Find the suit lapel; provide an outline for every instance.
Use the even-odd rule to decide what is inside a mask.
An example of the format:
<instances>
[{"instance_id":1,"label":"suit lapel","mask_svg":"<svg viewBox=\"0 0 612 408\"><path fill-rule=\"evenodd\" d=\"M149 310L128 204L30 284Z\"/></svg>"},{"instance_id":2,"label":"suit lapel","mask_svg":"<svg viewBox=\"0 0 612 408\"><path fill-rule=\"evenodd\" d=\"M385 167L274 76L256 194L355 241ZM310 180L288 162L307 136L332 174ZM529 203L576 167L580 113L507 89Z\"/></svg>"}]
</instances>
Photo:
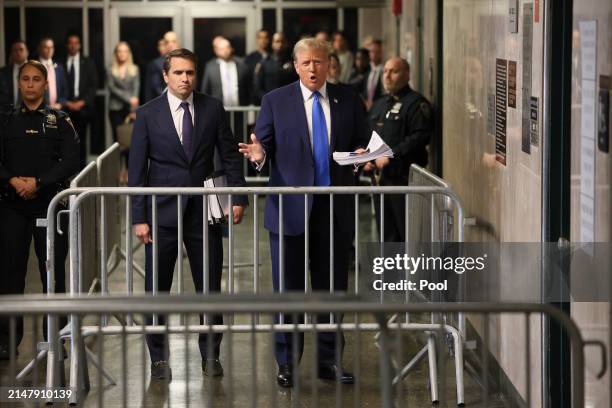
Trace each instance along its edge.
<instances>
[{"instance_id":1,"label":"suit lapel","mask_svg":"<svg viewBox=\"0 0 612 408\"><path fill-rule=\"evenodd\" d=\"M340 105L341 101L337 99L337 94L336 89L333 85L328 83L327 86L328 96L330 107L331 124L330 128L331 130L330 145L329 154L331 155L335 149L338 133L340 131L341 115Z\"/></svg>"},{"instance_id":2,"label":"suit lapel","mask_svg":"<svg viewBox=\"0 0 612 408\"><path fill-rule=\"evenodd\" d=\"M158 110L159 114L156 119L162 134L164 137L168 138L168 142L174 147L178 154L187 164L189 161L182 146L174 124L169 104L166 93L163 93L159 101L159 105Z\"/></svg>"},{"instance_id":3,"label":"suit lapel","mask_svg":"<svg viewBox=\"0 0 612 408\"><path fill-rule=\"evenodd\" d=\"M302 140L302 144L310 154L312 158L312 152L309 134L308 124L306 116L306 112L304 106L304 102L299 80L298 80L293 88L290 98L289 105L293 107L292 111L296 112L296 128L299 132L299 136Z\"/></svg>"},{"instance_id":4,"label":"suit lapel","mask_svg":"<svg viewBox=\"0 0 612 408\"><path fill-rule=\"evenodd\" d=\"M204 135L203 128L204 130L204 118L211 117L211 115L206 115L207 104L204 103L204 98L200 98L200 94L194 93L194 99L193 97L194 105L194 137L192 150L193 154L192 160L196 156Z\"/></svg>"}]
</instances>

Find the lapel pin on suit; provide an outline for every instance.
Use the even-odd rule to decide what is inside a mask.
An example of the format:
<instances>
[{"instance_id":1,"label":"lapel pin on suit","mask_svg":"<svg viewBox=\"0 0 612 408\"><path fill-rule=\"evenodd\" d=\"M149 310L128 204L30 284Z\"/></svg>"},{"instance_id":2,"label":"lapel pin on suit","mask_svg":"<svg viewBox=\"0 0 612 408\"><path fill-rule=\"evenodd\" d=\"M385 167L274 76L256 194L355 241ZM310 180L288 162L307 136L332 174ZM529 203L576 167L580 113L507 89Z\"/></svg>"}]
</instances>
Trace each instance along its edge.
<instances>
[{"instance_id":1,"label":"lapel pin on suit","mask_svg":"<svg viewBox=\"0 0 612 408\"><path fill-rule=\"evenodd\" d=\"M335 98L333 98L334 103L338 103L338 100Z\"/></svg>"}]
</instances>

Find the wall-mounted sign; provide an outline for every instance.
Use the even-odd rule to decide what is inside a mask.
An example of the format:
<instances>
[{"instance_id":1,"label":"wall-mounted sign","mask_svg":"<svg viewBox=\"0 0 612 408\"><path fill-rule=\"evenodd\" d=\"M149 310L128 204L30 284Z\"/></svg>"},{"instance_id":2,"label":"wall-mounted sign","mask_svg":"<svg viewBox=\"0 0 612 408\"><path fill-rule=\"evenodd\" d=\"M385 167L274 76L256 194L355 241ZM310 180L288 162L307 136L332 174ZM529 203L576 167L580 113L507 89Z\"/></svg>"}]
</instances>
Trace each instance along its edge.
<instances>
[{"instance_id":1,"label":"wall-mounted sign","mask_svg":"<svg viewBox=\"0 0 612 408\"><path fill-rule=\"evenodd\" d=\"M509 32L512 33L518 33L519 28L518 25L519 15L518 17L519 4L518 0L509 0Z\"/></svg>"},{"instance_id":2,"label":"wall-mounted sign","mask_svg":"<svg viewBox=\"0 0 612 408\"><path fill-rule=\"evenodd\" d=\"M539 107L539 102L537 97L531 97L530 100L530 144L537 147L539 144L539 121L538 117Z\"/></svg>"},{"instance_id":3,"label":"wall-mounted sign","mask_svg":"<svg viewBox=\"0 0 612 408\"><path fill-rule=\"evenodd\" d=\"M582 75L582 79L597 80L597 21L579 21L580 37L581 61Z\"/></svg>"},{"instance_id":4,"label":"wall-mounted sign","mask_svg":"<svg viewBox=\"0 0 612 408\"><path fill-rule=\"evenodd\" d=\"M516 61L508 61L508 107L512 108L516 108L516 98L517 76L517 65Z\"/></svg>"},{"instance_id":5,"label":"wall-mounted sign","mask_svg":"<svg viewBox=\"0 0 612 408\"><path fill-rule=\"evenodd\" d=\"M496 160L506 166L506 152L507 110L507 61L504 59L496 59L496 110L495 114L496 132Z\"/></svg>"},{"instance_id":6,"label":"wall-mounted sign","mask_svg":"<svg viewBox=\"0 0 612 408\"><path fill-rule=\"evenodd\" d=\"M596 141L598 129L597 121L598 111L598 97L596 81L597 75L597 21L580 21L579 23L582 79L581 77L580 142L580 236L581 242L594 242L596 237L595 227L596 201L595 175L596 161Z\"/></svg>"},{"instance_id":7,"label":"wall-mounted sign","mask_svg":"<svg viewBox=\"0 0 612 408\"><path fill-rule=\"evenodd\" d=\"M610 88L612 84L610 76L605 76L601 75L599 83L599 90L598 135L598 147L601 152L609 153L610 135Z\"/></svg>"},{"instance_id":8,"label":"wall-mounted sign","mask_svg":"<svg viewBox=\"0 0 612 408\"><path fill-rule=\"evenodd\" d=\"M521 125L521 141L522 151L528 154L531 152L531 121L530 116L531 98L532 51L533 25L532 18L533 20L534 5L530 3L523 4L523 21L522 56L522 78Z\"/></svg>"},{"instance_id":9,"label":"wall-mounted sign","mask_svg":"<svg viewBox=\"0 0 612 408\"><path fill-rule=\"evenodd\" d=\"M491 137L495 136L495 108L496 110L495 95L492 93L487 93L487 111L488 109L487 118L487 132Z\"/></svg>"}]
</instances>

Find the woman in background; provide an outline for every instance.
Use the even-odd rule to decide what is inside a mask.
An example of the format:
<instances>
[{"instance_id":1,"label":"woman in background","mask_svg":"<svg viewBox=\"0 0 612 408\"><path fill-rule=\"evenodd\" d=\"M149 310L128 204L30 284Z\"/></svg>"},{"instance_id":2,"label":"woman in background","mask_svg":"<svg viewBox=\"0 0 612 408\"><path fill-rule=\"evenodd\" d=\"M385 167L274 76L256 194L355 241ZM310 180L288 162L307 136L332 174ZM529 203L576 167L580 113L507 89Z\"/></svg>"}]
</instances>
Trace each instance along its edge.
<instances>
[{"instance_id":1,"label":"woman in background","mask_svg":"<svg viewBox=\"0 0 612 408\"><path fill-rule=\"evenodd\" d=\"M130 47L126 42L119 42L114 50L112 66L107 71L107 84L110 92L109 107L109 117L113 132L114 140L117 141L117 128L128 119L132 122L135 118L135 111L139 105L140 79L139 70L138 66L134 64ZM127 165L128 150L126 148L122 154L123 160L125 164L122 168L120 178L120 183L123 184L127 183L127 173L126 169Z\"/></svg>"}]
</instances>

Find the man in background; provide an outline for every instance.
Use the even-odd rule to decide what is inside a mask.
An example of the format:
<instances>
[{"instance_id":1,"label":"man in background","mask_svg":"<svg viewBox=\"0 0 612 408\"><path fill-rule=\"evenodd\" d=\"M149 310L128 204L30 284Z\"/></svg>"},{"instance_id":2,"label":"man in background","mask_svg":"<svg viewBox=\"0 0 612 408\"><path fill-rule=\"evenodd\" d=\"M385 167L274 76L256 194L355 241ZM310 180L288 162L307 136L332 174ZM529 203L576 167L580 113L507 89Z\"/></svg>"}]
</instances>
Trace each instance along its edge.
<instances>
[{"instance_id":1,"label":"man in background","mask_svg":"<svg viewBox=\"0 0 612 408\"><path fill-rule=\"evenodd\" d=\"M248 66L250 74L253 75L256 65L266 58L269 53L270 38L267 30L262 29L257 32L256 37L256 50L248 54L245 58L244 62Z\"/></svg>"},{"instance_id":2,"label":"man in background","mask_svg":"<svg viewBox=\"0 0 612 408\"><path fill-rule=\"evenodd\" d=\"M370 129L377 132L391 148L394 154L394 159L383 157L367 164L364 168L365 172L380 171L379 186L407 186L410 166L413 162L425 168L428 161L428 153L426 147L429 142L433 128L431 105L422 95L412 89L409 84L410 76L410 66L406 60L396 57L388 60L384 65L383 80L384 86L388 94L375 101L369 113ZM384 242L405 242L405 194L387 194L384 201ZM380 200L375 200L375 207L377 214L377 222L380 223Z\"/></svg>"},{"instance_id":3,"label":"man in background","mask_svg":"<svg viewBox=\"0 0 612 408\"><path fill-rule=\"evenodd\" d=\"M61 110L68 97L68 86L65 72L61 65L57 64L53 59L55 51L54 42L52 38L46 37L39 42L38 51L38 57L40 62L44 65L47 70L47 78L48 86L45 95L45 101L52 109Z\"/></svg>"},{"instance_id":4,"label":"man in background","mask_svg":"<svg viewBox=\"0 0 612 408\"><path fill-rule=\"evenodd\" d=\"M272 54L255 67L255 90L257 105L265 94L273 90L291 83L295 81L298 77L294 69L292 59L287 44L286 38L282 32L277 32L273 35L272 42Z\"/></svg>"},{"instance_id":5,"label":"man in background","mask_svg":"<svg viewBox=\"0 0 612 408\"><path fill-rule=\"evenodd\" d=\"M14 106L18 106L21 100L18 88L18 76L20 67L24 64L27 59L29 54L27 46L23 40L17 40L11 44L9 59L9 64L0 69L0 106L10 104Z\"/></svg>"},{"instance_id":6,"label":"man in background","mask_svg":"<svg viewBox=\"0 0 612 408\"><path fill-rule=\"evenodd\" d=\"M145 93L144 97L146 103L147 102L162 94L166 88L166 87L163 77L163 65L166 54L180 47L180 43L177 35L174 31L169 31L164 34L163 38L159 40L158 47L159 57L152 61L147 66L145 76Z\"/></svg>"},{"instance_id":7,"label":"man in background","mask_svg":"<svg viewBox=\"0 0 612 408\"><path fill-rule=\"evenodd\" d=\"M251 79L247 65L234 56L234 50L229 40L223 37L213 40L213 50L216 57L207 62L202 80L201 91L223 101L224 106L233 106L248 105L250 101L250 87Z\"/></svg>"},{"instance_id":8,"label":"man in background","mask_svg":"<svg viewBox=\"0 0 612 408\"><path fill-rule=\"evenodd\" d=\"M383 56L382 41L378 39L374 39L369 45L370 69L365 85L364 93L366 96L366 107L369 111L373 104L384 92L381 81L383 69Z\"/></svg>"},{"instance_id":9,"label":"man in background","mask_svg":"<svg viewBox=\"0 0 612 408\"><path fill-rule=\"evenodd\" d=\"M333 44L334 51L338 58L340 66L339 82L345 84L349 82L350 77L354 61L354 56L352 52L348 49L348 43L345 36L344 32L338 31L333 34Z\"/></svg>"},{"instance_id":10,"label":"man in background","mask_svg":"<svg viewBox=\"0 0 612 408\"><path fill-rule=\"evenodd\" d=\"M67 38L66 46L67 50L67 56L65 61L63 61L63 66L67 73L68 95L67 101L63 105L64 110L68 113L74 124L77 132L80 138L80 159L81 168L85 167L87 156L87 147L86 138L88 125L92 122L93 115L95 111L94 104L98 81L97 72L94 61L81 53L81 40L79 36L75 34L71 34ZM98 154L102 152L104 148L104 142L103 138L98 139L94 133L92 126L89 141L89 152L93 154Z\"/></svg>"}]
</instances>

